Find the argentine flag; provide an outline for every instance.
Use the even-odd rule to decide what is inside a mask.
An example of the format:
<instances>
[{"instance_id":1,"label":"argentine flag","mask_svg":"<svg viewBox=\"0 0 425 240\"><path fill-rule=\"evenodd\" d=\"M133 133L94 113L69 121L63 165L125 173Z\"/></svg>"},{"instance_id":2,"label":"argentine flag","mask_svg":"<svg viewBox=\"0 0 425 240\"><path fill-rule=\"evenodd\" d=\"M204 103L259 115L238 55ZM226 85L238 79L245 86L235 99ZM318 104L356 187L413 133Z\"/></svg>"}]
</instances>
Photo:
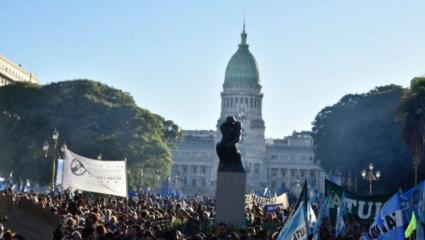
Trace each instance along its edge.
<instances>
[{"instance_id":1,"label":"argentine flag","mask_svg":"<svg viewBox=\"0 0 425 240\"><path fill-rule=\"evenodd\" d=\"M337 210L336 224L335 231L336 231L335 236L338 237L344 236L347 232L346 220L347 221L348 221L346 200L345 199L345 192L343 192L342 195L341 199L339 202Z\"/></svg>"},{"instance_id":2,"label":"argentine flag","mask_svg":"<svg viewBox=\"0 0 425 240\"><path fill-rule=\"evenodd\" d=\"M401 209L400 198L400 193L398 192L390 198L387 202L385 202L381 209L380 214L376 215L375 221L371 227L370 226L369 232L373 239L384 240L404 240L404 226L403 217Z\"/></svg>"},{"instance_id":3,"label":"argentine flag","mask_svg":"<svg viewBox=\"0 0 425 240\"><path fill-rule=\"evenodd\" d=\"M333 199L333 196L332 191L326 198L322 204L320 208L319 213L316 224L314 225L313 232L313 238L314 240L318 240L319 238L319 230L321 225L325 219L329 217L329 204L331 199Z\"/></svg>"},{"instance_id":4,"label":"argentine flag","mask_svg":"<svg viewBox=\"0 0 425 240\"><path fill-rule=\"evenodd\" d=\"M279 234L277 240L306 240L308 239L307 230L306 215L305 211L304 202L300 202L298 209L296 211L287 222L284 227Z\"/></svg>"}]
</instances>

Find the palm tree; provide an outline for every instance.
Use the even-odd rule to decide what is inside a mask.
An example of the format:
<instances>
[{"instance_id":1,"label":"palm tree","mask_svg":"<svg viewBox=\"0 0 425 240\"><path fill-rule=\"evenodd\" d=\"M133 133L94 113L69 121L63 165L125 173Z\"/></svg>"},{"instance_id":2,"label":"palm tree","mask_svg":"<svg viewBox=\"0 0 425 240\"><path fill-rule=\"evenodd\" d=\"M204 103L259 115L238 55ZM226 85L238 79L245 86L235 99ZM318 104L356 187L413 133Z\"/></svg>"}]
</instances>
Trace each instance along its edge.
<instances>
[{"instance_id":1,"label":"palm tree","mask_svg":"<svg viewBox=\"0 0 425 240\"><path fill-rule=\"evenodd\" d=\"M418 178L418 173L425 145L425 77L417 77L412 79L410 89L407 90L401 98L400 104L398 110L398 116L401 121L403 135L403 139L414 156L412 163L414 168L415 176L415 185L417 184Z\"/></svg>"}]
</instances>

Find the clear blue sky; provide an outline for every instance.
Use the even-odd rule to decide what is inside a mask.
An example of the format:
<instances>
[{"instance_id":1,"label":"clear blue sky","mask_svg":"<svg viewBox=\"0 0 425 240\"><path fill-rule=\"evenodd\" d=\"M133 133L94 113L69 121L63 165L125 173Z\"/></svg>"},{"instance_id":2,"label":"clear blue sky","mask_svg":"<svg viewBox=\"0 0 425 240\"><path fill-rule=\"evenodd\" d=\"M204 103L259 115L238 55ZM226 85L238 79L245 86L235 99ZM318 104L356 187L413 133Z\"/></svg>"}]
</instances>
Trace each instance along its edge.
<instances>
[{"instance_id":1,"label":"clear blue sky","mask_svg":"<svg viewBox=\"0 0 425 240\"><path fill-rule=\"evenodd\" d=\"M226 64L237 48L243 21L244 1L217 0L213 1L140 1L99 1L68 0L58 1L28 0L22 1L6 0L0 2L0 53L18 63L37 75L43 84L65 80L81 78L93 79L131 93L138 105L173 120L184 129L214 129L220 110L220 96ZM276 0L260 1L246 0L246 7L248 43L258 62L264 97L263 113L266 124L266 136L282 137L296 130L310 129L315 116L323 107L336 103L344 94L365 92L377 86L391 83L408 86L412 77L425 74L425 0L354 0L288 1Z\"/></svg>"}]
</instances>

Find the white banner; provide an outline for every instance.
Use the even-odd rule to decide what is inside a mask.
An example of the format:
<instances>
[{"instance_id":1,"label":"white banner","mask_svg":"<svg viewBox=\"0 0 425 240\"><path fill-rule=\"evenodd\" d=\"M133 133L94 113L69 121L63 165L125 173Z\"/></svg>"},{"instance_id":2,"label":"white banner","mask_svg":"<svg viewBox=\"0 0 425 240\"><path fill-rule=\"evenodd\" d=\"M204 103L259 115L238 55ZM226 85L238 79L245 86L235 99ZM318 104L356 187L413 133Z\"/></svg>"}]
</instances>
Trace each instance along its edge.
<instances>
[{"instance_id":1,"label":"white banner","mask_svg":"<svg viewBox=\"0 0 425 240\"><path fill-rule=\"evenodd\" d=\"M284 193L278 196L270 198L264 198L252 193L245 195L245 204L251 208L254 203L262 207L263 207L267 205L280 205L284 209L288 208L289 206L288 198L286 193Z\"/></svg>"},{"instance_id":2,"label":"white banner","mask_svg":"<svg viewBox=\"0 0 425 240\"><path fill-rule=\"evenodd\" d=\"M127 197L127 184L126 165L126 161L103 161L86 158L78 155L65 148L65 155L63 165L62 190L69 187L79 190L100 193L118 196Z\"/></svg>"}]
</instances>

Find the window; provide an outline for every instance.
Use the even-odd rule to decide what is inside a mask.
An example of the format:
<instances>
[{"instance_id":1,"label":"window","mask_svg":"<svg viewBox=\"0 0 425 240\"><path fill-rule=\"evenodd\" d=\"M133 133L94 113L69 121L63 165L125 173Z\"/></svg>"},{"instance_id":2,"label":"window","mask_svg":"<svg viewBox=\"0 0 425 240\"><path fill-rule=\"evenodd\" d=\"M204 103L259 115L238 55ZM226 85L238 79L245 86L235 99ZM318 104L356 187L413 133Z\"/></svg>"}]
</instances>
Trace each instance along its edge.
<instances>
[{"instance_id":1,"label":"window","mask_svg":"<svg viewBox=\"0 0 425 240\"><path fill-rule=\"evenodd\" d=\"M253 108L253 100L254 99L250 98L250 108Z\"/></svg>"},{"instance_id":2,"label":"window","mask_svg":"<svg viewBox=\"0 0 425 240\"><path fill-rule=\"evenodd\" d=\"M271 183L271 187L272 189L276 189L276 184L277 186L276 181L273 180Z\"/></svg>"},{"instance_id":3,"label":"window","mask_svg":"<svg viewBox=\"0 0 425 240\"><path fill-rule=\"evenodd\" d=\"M206 173L206 166L201 166L201 173L204 174Z\"/></svg>"},{"instance_id":4,"label":"window","mask_svg":"<svg viewBox=\"0 0 425 240\"><path fill-rule=\"evenodd\" d=\"M196 166L192 166L192 171L193 173L197 173L198 169L198 167Z\"/></svg>"},{"instance_id":5,"label":"window","mask_svg":"<svg viewBox=\"0 0 425 240\"><path fill-rule=\"evenodd\" d=\"M183 168L183 172L186 173L187 173L188 167L187 165L183 165L182 168Z\"/></svg>"},{"instance_id":6,"label":"window","mask_svg":"<svg viewBox=\"0 0 425 240\"><path fill-rule=\"evenodd\" d=\"M286 173L287 169L280 169L281 173L281 176L284 177L286 176Z\"/></svg>"},{"instance_id":7,"label":"window","mask_svg":"<svg viewBox=\"0 0 425 240\"><path fill-rule=\"evenodd\" d=\"M192 186L196 186L195 187L197 186L196 178L193 178L192 181Z\"/></svg>"},{"instance_id":8,"label":"window","mask_svg":"<svg viewBox=\"0 0 425 240\"><path fill-rule=\"evenodd\" d=\"M279 169L273 168L272 167L271 172L272 176L275 177L277 176L277 170Z\"/></svg>"}]
</instances>

